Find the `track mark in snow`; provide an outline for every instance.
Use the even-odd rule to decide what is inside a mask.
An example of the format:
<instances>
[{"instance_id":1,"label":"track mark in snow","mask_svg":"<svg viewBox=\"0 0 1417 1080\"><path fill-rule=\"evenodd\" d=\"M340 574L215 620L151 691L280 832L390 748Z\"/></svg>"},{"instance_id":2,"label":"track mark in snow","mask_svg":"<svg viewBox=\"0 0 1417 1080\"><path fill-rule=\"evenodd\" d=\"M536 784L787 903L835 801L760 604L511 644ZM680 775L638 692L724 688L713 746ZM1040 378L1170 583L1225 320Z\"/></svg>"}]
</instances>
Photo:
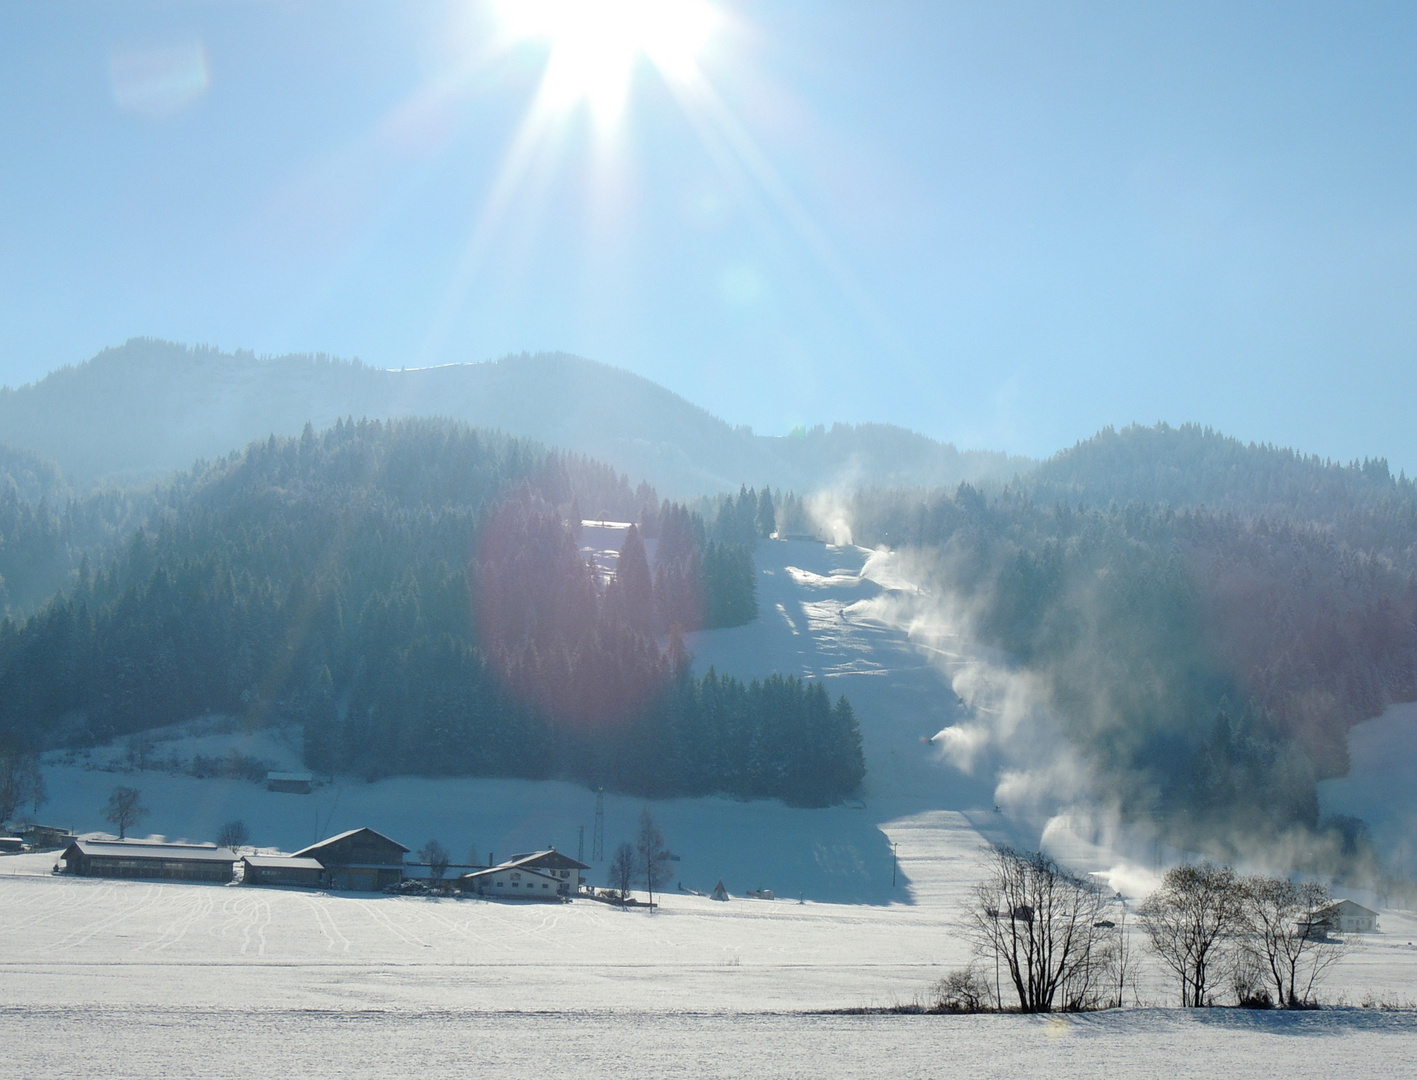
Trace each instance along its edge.
<instances>
[{"instance_id":1,"label":"track mark in snow","mask_svg":"<svg viewBox=\"0 0 1417 1080\"><path fill-rule=\"evenodd\" d=\"M325 908L325 902L302 894L300 898L314 915L317 925L326 939L328 951L334 951L342 946L342 951L350 952L351 942L339 929L333 917Z\"/></svg>"}]
</instances>

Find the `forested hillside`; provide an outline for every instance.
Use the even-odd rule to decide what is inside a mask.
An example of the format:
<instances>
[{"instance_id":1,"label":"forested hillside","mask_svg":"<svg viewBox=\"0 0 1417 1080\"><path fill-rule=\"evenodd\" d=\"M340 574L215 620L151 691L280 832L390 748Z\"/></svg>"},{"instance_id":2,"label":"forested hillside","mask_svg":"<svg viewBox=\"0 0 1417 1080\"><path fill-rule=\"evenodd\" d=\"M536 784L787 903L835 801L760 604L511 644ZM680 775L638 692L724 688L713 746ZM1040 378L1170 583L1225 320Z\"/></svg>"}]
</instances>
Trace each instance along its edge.
<instances>
[{"instance_id":1,"label":"forested hillside","mask_svg":"<svg viewBox=\"0 0 1417 1080\"><path fill-rule=\"evenodd\" d=\"M1033 463L996 452L968 451L889 425L819 427L780 437L761 436L729 424L643 376L568 354L524 354L493 361L389 370L321 355L270 357L135 338L77 365L63 367L31 385L0 388L0 441L56 461L74 486L85 490L94 483L163 481L198 458L214 459L271 435L296 436L308 421L320 429L348 416L376 419L446 417L591 456L682 500L734 489L745 480L804 491L859 483L953 485L961 481L1003 483Z\"/></svg>"},{"instance_id":2,"label":"forested hillside","mask_svg":"<svg viewBox=\"0 0 1417 1080\"><path fill-rule=\"evenodd\" d=\"M1318 823L1315 781L1347 770L1346 732L1394 702L1417 700L1417 504L1410 481L1390 477L1383 462L1342 467L1266 448L1247 447L1199 429L1132 429L1104 434L1042 466L1035 478L993 497L964 485L952 493L861 492L848 510L858 542L916 551L941 593L969 615L972 631L1039 675L1053 705L1114 796L1134 815L1161 815L1177 832L1210 835Z\"/></svg>"},{"instance_id":3,"label":"forested hillside","mask_svg":"<svg viewBox=\"0 0 1417 1080\"><path fill-rule=\"evenodd\" d=\"M730 679L694 679L678 644L680 632L755 616L751 549L713 540L702 520L593 461L446 422L340 423L326 432L265 441L184 476L161 494L159 508L118 556L80 568L76 583L32 618L0 625L0 720L8 737L38 746L98 741L212 712L240 714L251 724L304 721L311 767L374 776L396 773L570 777L634 792L664 794L723 792L822 804L849 794L862 779L859 737L850 705L791 679L743 686ZM575 544L582 507L589 513L639 521L658 543L652 566L638 528L630 530L616 575L603 583Z\"/></svg>"}]
</instances>

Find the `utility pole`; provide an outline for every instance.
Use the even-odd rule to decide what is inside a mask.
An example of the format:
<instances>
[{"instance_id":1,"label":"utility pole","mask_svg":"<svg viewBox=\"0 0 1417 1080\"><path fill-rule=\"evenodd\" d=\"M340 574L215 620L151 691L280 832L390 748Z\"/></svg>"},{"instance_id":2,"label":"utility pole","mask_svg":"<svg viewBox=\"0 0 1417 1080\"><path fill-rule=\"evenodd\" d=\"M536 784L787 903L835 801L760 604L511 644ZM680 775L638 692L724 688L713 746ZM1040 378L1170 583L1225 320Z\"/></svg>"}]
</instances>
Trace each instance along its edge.
<instances>
[{"instance_id":1,"label":"utility pole","mask_svg":"<svg viewBox=\"0 0 1417 1080\"><path fill-rule=\"evenodd\" d=\"M604 862L604 789L602 787L597 789L592 842L592 858L594 862Z\"/></svg>"},{"instance_id":2,"label":"utility pole","mask_svg":"<svg viewBox=\"0 0 1417 1080\"><path fill-rule=\"evenodd\" d=\"M895 887L897 883L897 867L898 863L897 850L898 846L897 842L892 842L892 886Z\"/></svg>"},{"instance_id":3,"label":"utility pole","mask_svg":"<svg viewBox=\"0 0 1417 1080\"><path fill-rule=\"evenodd\" d=\"M584 844L585 838L584 834L585 830L583 825L578 826L578 850L577 861L584 862Z\"/></svg>"}]
</instances>

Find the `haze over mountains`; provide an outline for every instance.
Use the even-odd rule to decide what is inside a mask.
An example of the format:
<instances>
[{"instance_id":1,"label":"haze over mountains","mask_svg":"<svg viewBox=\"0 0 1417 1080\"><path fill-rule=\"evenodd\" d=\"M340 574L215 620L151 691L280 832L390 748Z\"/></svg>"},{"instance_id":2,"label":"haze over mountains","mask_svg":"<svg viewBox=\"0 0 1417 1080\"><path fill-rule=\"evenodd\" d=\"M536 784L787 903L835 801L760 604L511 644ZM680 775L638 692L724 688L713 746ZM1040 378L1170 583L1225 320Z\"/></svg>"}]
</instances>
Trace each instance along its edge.
<instances>
[{"instance_id":1,"label":"haze over mountains","mask_svg":"<svg viewBox=\"0 0 1417 1080\"><path fill-rule=\"evenodd\" d=\"M272 435L298 435L308 421L318 431L343 418L446 417L595 457L675 498L695 497L752 484L806 491L835 486L955 486L961 482L1005 482L1034 463L998 452L966 451L887 424L823 426L784 437L760 436L732 426L649 380L600 363L564 354L525 354L496 361L407 370L385 370L327 357L291 356L269 359L135 338L76 366L61 368L36 383L0 391L0 442L57 462L70 482L80 487L103 481L138 482L157 479Z\"/></svg>"}]
</instances>

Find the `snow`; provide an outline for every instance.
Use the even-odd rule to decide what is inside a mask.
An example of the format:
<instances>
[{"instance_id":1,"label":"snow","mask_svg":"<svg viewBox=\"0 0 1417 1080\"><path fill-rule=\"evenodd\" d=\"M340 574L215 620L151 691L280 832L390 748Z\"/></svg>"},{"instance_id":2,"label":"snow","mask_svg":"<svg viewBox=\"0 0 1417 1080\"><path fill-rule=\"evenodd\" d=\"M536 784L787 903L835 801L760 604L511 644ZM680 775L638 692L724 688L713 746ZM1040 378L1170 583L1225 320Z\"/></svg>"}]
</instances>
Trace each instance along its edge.
<instances>
[{"instance_id":1,"label":"snow","mask_svg":"<svg viewBox=\"0 0 1417 1080\"><path fill-rule=\"evenodd\" d=\"M820 811L716 798L654 803L682 884L707 894L721 878L734 898L726 903L670 890L654 914L579 900L565 905L59 877L50 873L56 853L0 857L0 907L7 935L0 959L0 1034L12 1075L380 1076L454 1064L475 1074L565 1069L589 1076L938 1076L1093 1075L1395 1076L1409 1069L1417 1014L1356 1008L1293 1016L1145 1009L1058 1019L811 1015L807 1012L923 1000L935 980L970 958L958 924L987 842L1037 843L1036 825L995 810L992 775L954 769L931 736L968 716L948 673L968 661L920 648L884 603L913 589L892 564L856 547L765 541L759 548L761 618L749 627L691 635L695 663L746 678L781 671L819 680L851 699L861 721L870 777L861 801ZM158 772L122 772L124 749L48 761L46 821L92 831L113 785L139 786L154 835L208 841L224 821L241 817L262 849L291 851L341 830L367 825L414 849L436 837L460 860L544 848L590 852L595 795L577 785L499 780L340 780L307 796L267 792L261 784ZM1417 915L1384 909L1378 933L1332 974L1330 997L1404 1003L1417 997ZM168 734L157 755L217 755L233 745L280 768L298 768L298 732L240 733L209 721ZM1052 826L1077 870L1103 872L1131 897L1144 890L1154 868L1126 864L1099 834L1063 821ZM641 801L606 794L605 849L632 837ZM1355 786L1343 802L1326 786L1326 806L1355 805L1368 767L1363 732L1355 731ZM1169 1004L1172 989L1152 970L1141 983L1140 1003ZM597 552L614 552L613 536L582 537ZM1394 769L1389 796L1412 801ZM748 889L772 889L775 901L745 900ZM603 864L586 875L602 885Z\"/></svg>"}]
</instances>

